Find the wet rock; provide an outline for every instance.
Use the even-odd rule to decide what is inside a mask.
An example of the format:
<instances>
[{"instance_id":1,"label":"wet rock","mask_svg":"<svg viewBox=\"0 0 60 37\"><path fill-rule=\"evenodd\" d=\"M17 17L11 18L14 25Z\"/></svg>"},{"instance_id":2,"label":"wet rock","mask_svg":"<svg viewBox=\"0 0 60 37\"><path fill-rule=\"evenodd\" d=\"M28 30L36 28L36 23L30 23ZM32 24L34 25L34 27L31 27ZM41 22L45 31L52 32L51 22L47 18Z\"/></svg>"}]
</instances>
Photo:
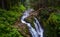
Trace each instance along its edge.
<instances>
[{"instance_id":1,"label":"wet rock","mask_svg":"<svg viewBox=\"0 0 60 37\"><path fill-rule=\"evenodd\" d=\"M30 37L31 36L27 26L26 25L26 24L21 23L19 19L17 22L16 20L14 27L16 27L21 34L25 37Z\"/></svg>"}]
</instances>

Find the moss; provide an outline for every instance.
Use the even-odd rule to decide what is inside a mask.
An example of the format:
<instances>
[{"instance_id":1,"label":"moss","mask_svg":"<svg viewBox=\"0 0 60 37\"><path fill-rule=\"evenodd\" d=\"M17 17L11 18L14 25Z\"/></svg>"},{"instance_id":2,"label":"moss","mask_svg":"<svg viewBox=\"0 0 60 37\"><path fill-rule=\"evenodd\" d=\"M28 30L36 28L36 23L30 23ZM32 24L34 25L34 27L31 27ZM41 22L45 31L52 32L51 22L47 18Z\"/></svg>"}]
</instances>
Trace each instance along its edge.
<instances>
[{"instance_id":1,"label":"moss","mask_svg":"<svg viewBox=\"0 0 60 37\"><path fill-rule=\"evenodd\" d=\"M31 26L35 28L33 21L34 23L34 16L32 19L31 16L27 18L26 21L27 22L31 24Z\"/></svg>"}]
</instances>

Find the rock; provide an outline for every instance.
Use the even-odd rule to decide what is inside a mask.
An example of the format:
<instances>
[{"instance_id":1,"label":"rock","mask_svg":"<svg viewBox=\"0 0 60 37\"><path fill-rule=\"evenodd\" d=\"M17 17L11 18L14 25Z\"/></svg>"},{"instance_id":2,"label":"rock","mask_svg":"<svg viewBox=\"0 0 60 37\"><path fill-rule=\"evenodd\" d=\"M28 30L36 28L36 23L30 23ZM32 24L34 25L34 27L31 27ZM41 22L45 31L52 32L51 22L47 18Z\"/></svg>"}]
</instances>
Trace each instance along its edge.
<instances>
[{"instance_id":1,"label":"rock","mask_svg":"<svg viewBox=\"0 0 60 37\"><path fill-rule=\"evenodd\" d=\"M26 37L30 37L31 36L29 32L28 27L27 28L26 24L21 23L19 19L17 22L16 20L14 27L16 27L21 34Z\"/></svg>"}]
</instances>

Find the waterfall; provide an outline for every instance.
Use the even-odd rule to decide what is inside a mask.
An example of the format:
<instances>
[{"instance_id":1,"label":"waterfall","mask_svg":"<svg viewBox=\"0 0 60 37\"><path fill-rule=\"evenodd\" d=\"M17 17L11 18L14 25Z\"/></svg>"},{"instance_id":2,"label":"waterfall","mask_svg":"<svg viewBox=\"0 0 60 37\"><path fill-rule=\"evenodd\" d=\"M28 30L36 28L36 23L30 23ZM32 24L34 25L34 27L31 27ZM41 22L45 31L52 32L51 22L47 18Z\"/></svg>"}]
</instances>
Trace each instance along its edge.
<instances>
[{"instance_id":1,"label":"waterfall","mask_svg":"<svg viewBox=\"0 0 60 37\"><path fill-rule=\"evenodd\" d=\"M26 22L25 19L26 18L28 17L30 12L35 10L32 9L29 9L25 11L21 19L21 22L26 24L27 25L30 32L32 36L33 37L43 37L43 30L37 18L34 17L35 21L34 22L35 28L32 27L31 24Z\"/></svg>"}]
</instances>

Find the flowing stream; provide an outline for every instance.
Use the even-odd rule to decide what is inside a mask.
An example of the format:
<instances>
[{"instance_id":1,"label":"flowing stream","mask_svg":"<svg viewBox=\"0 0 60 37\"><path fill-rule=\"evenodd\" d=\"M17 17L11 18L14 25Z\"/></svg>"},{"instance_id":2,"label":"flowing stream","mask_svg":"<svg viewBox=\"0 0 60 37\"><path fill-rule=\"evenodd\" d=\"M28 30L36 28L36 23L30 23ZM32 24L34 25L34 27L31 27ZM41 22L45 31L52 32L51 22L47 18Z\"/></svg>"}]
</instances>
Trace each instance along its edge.
<instances>
[{"instance_id":1,"label":"flowing stream","mask_svg":"<svg viewBox=\"0 0 60 37\"><path fill-rule=\"evenodd\" d=\"M43 37L43 30L37 18L34 17L35 21L34 22L35 28L32 27L31 24L26 22L25 19L25 18L29 17L29 13L32 11L35 11L33 9L29 9L25 11L21 19L21 22L26 24L27 25L30 32L32 36L33 37Z\"/></svg>"}]
</instances>

